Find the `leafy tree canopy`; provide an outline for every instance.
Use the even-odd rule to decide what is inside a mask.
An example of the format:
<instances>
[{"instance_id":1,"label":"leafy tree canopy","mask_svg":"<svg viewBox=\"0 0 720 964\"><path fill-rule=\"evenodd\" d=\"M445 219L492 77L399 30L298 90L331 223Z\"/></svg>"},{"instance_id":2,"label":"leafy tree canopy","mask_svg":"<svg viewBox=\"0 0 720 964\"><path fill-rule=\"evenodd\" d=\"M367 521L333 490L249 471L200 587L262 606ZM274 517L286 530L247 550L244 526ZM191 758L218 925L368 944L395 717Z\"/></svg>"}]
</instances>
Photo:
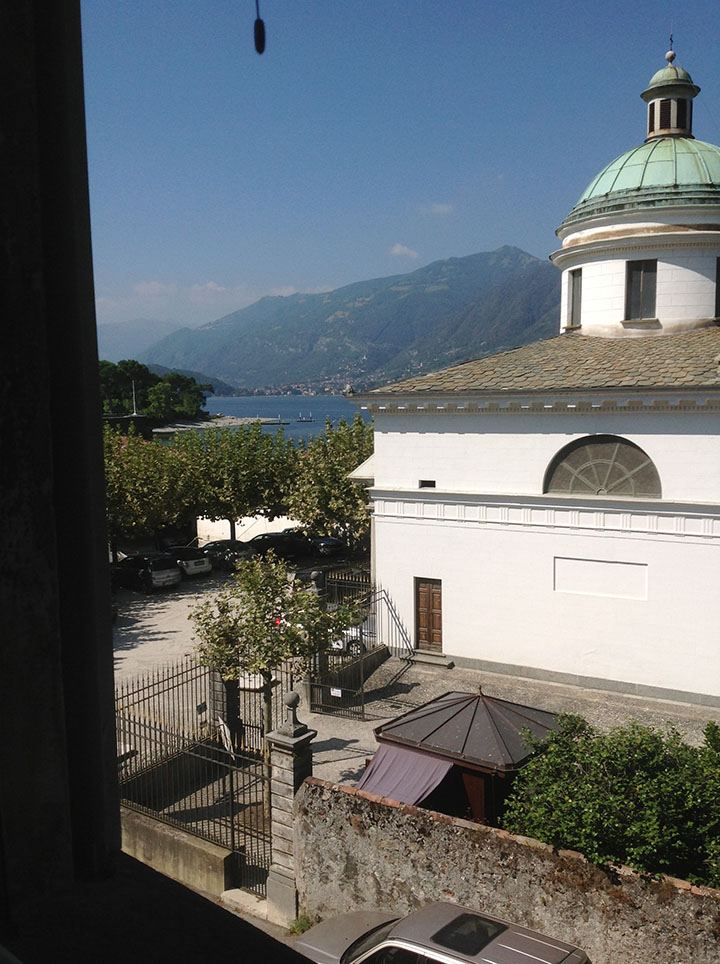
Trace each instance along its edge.
<instances>
[{"instance_id":1,"label":"leafy tree canopy","mask_svg":"<svg viewBox=\"0 0 720 964\"><path fill-rule=\"evenodd\" d=\"M170 421L176 418L198 418L205 414L203 410L206 392L213 392L212 385L198 385L194 379L176 372L170 372L161 376L154 373L144 365L134 360L122 360L116 364L102 359L99 364L101 398L105 415L123 415L133 413L134 405L138 413L164 421Z\"/></svg>"},{"instance_id":2,"label":"leafy tree canopy","mask_svg":"<svg viewBox=\"0 0 720 964\"><path fill-rule=\"evenodd\" d=\"M351 425L342 420L336 428L328 420L324 434L313 439L300 455L295 483L288 499L289 513L311 530L342 536L353 548L369 536L370 521L367 492L364 486L348 479L348 475L373 453L373 428L358 412Z\"/></svg>"},{"instance_id":3,"label":"leafy tree canopy","mask_svg":"<svg viewBox=\"0 0 720 964\"><path fill-rule=\"evenodd\" d=\"M536 745L536 754L517 777L506 805L503 826L510 832L533 837L556 846L578 850L596 864L623 863L643 872L668 874L720 887L720 729L714 722L707 725L702 747L689 746L674 728L661 731L635 722L600 733L581 717L565 715L543 745Z\"/></svg>"},{"instance_id":4,"label":"leafy tree canopy","mask_svg":"<svg viewBox=\"0 0 720 964\"><path fill-rule=\"evenodd\" d=\"M158 441L146 441L131 429L126 435L106 425L104 432L105 478L106 486L106 512L109 537L113 546L119 537L152 532L161 528L185 522L196 514L199 498L197 489L199 476L196 463L186 449L167 446Z\"/></svg>"},{"instance_id":5,"label":"leafy tree canopy","mask_svg":"<svg viewBox=\"0 0 720 964\"><path fill-rule=\"evenodd\" d=\"M306 675L315 656L328 650L333 640L358 620L358 611L347 604L329 612L314 591L289 577L285 565L269 552L265 558L255 557L239 563L236 573L228 584L194 609L190 616L199 640L197 655L202 662L218 669L226 680L237 679L244 674L259 674L267 678L274 668L287 660L294 660L298 674Z\"/></svg>"}]
</instances>

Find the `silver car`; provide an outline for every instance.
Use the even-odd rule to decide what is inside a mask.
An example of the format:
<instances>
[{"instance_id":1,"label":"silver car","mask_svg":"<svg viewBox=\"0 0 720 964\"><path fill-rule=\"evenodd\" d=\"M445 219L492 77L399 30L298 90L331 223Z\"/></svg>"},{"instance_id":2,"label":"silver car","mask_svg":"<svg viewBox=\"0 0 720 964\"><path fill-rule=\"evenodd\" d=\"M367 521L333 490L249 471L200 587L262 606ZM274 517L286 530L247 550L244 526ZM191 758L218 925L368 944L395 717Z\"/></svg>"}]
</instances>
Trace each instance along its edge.
<instances>
[{"instance_id":1,"label":"silver car","mask_svg":"<svg viewBox=\"0 0 720 964\"><path fill-rule=\"evenodd\" d=\"M316 964L431 964L436 961L445 964L548 964L590 964L587 955L579 948L512 923L451 903L433 903L401 919L384 912L359 912L343 915L323 922L310 929L295 942L294 948Z\"/></svg>"}]
</instances>

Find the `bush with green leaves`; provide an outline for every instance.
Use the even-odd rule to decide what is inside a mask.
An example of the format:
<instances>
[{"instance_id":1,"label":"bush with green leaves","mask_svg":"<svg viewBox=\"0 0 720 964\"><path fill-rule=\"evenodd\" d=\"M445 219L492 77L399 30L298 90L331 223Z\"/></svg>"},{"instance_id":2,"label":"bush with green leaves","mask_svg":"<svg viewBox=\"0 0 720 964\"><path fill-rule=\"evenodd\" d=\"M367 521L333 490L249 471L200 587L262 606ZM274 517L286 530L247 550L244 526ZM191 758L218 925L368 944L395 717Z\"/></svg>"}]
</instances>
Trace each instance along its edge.
<instances>
[{"instance_id":1,"label":"bush with green leaves","mask_svg":"<svg viewBox=\"0 0 720 964\"><path fill-rule=\"evenodd\" d=\"M580 716L560 715L558 728L542 744L534 743L535 755L518 775L505 808L503 827L511 832L539 839L554 846L578 850L596 864L625 864L643 872L672 875L720 888L720 727L712 722L706 726L703 746L690 746L672 726L662 731L635 722L600 733Z\"/></svg>"}]
</instances>

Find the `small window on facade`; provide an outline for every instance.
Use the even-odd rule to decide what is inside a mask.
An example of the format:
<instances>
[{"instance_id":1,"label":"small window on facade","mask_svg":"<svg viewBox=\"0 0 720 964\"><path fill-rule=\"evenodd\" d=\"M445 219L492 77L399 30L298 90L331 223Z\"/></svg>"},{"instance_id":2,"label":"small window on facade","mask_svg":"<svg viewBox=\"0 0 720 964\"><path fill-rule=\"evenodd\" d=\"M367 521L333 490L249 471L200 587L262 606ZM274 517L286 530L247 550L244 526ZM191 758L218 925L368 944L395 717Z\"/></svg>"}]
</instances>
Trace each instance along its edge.
<instances>
[{"instance_id":1,"label":"small window on facade","mask_svg":"<svg viewBox=\"0 0 720 964\"><path fill-rule=\"evenodd\" d=\"M687 125L687 100L677 100L677 112L676 127L685 129Z\"/></svg>"},{"instance_id":2,"label":"small window on facade","mask_svg":"<svg viewBox=\"0 0 720 964\"><path fill-rule=\"evenodd\" d=\"M582 269L574 269L569 272L569 289L568 293L569 311L568 328L580 327L581 323L582 289Z\"/></svg>"},{"instance_id":3,"label":"small window on facade","mask_svg":"<svg viewBox=\"0 0 720 964\"><path fill-rule=\"evenodd\" d=\"M648 133L653 133L655 129L655 103L653 102L649 104L648 115Z\"/></svg>"},{"instance_id":4,"label":"small window on facade","mask_svg":"<svg viewBox=\"0 0 720 964\"><path fill-rule=\"evenodd\" d=\"M660 101L660 118L659 127L663 129L672 127L671 118L671 112L672 102L666 99Z\"/></svg>"},{"instance_id":5,"label":"small window on facade","mask_svg":"<svg viewBox=\"0 0 720 964\"><path fill-rule=\"evenodd\" d=\"M419 480L419 488L436 488L436 480Z\"/></svg>"},{"instance_id":6,"label":"small window on facade","mask_svg":"<svg viewBox=\"0 0 720 964\"><path fill-rule=\"evenodd\" d=\"M629 320L654 318L656 313L656 291L657 261L653 259L628 262L626 272L626 292L625 319Z\"/></svg>"}]
</instances>

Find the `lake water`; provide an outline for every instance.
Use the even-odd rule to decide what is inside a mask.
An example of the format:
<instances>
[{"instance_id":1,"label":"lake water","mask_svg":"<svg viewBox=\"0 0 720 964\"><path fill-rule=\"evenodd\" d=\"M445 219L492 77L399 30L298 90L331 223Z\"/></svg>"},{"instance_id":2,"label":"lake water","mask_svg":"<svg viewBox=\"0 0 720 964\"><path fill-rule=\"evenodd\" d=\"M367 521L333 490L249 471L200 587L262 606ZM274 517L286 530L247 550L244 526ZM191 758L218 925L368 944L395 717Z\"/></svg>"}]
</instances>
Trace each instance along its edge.
<instances>
[{"instance_id":1,"label":"lake water","mask_svg":"<svg viewBox=\"0 0 720 964\"><path fill-rule=\"evenodd\" d=\"M277 418L289 424L282 425L285 437L305 441L324 432L327 418L335 425L342 420L351 423L358 411L366 421L370 420L369 414L340 395L295 396L219 396L209 395L205 407L210 414L219 414L247 418ZM263 432L276 433L278 425L263 425ZM299 417L312 418L314 422L298 421Z\"/></svg>"}]
</instances>

